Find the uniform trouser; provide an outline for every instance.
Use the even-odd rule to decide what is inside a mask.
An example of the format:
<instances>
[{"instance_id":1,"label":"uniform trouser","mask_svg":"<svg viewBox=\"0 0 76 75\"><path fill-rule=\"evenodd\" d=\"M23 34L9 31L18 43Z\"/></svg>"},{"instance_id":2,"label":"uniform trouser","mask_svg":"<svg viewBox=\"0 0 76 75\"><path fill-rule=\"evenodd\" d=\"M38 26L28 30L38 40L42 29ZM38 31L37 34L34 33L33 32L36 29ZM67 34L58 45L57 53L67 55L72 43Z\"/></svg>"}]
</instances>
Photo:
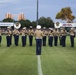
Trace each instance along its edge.
<instances>
[{"instance_id":1,"label":"uniform trouser","mask_svg":"<svg viewBox=\"0 0 76 75\"><path fill-rule=\"evenodd\" d=\"M33 36L29 36L29 42L30 46L32 46Z\"/></svg>"},{"instance_id":2,"label":"uniform trouser","mask_svg":"<svg viewBox=\"0 0 76 75\"><path fill-rule=\"evenodd\" d=\"M10 47L10 36L6 36L7 43L7 47Z\"/></svg>"},{"instance_id":3,"label":"uniform trouser","mask_svg":"<svg viewBox=\"0 0 76 75\"><path fill-rule=\"evenodd\" d=\"M49 37L50 41L50 45L52 48L53 44L53 36L51 36Z\"/></svg>"},{"instance_id":4,"label":"uniform trouser","mask_svg":"<svg viewBox=\"0 0 76 75\"><path fill-rule=\"evenodd\" d=\"M15 39L15 35L13 35L14 37L14 43L16 46Z\"/></svg>"},{"instance_id":5,"label":"uniform trouser","mask_svg":"<svg viewBox=\"0 0 76 75\"><path fill-rule=\"evenodd\" d=\"M43 39L43 46L46 46L46 36L44 36Z\"/></svg>"},{"instance_id":6,"label":"uniform trouser","mask_svg":"<svg viewBox=\"0 0 76 75\"><path fill-rule=\"evenodd\" d=\"M66 42L66 36L62 36L62 47L65 47L66 45L65 40Z\"/></svg>"},{"instance_id":7,"label":"uniform trouser","mask_svg":"<svg viewBox=\"0 0 76 75\"><path fill-rule=\"evenodd\" d=\"M62 36L59 37L60 43L61 46L62 44Z\"/></svg>"},{"instance_id":8,"label":"uniform trouser","mask_svg":"<svg viewBox=\"0 0 76 75\"><path fill-rule=\"evenodd\" d=\"M10 37L10 45L12 45L12 34Z\"/></svg>"},{"instance_id":9,"label":"uniform trouser","mask_svg":"<svg viewBox=\"0 0 76 75\"><path fill-rule=\"evenodd\" d=\"M26 44L26 36L22 36L22 46L24 47Z\"/></svg>"},{"instance_id":10,"label":"uniform trouser","mask_svg":"<svg viewBox=\"0 0 76 75\"><path fill-rule=\"evenodd\" d=\"M50 45L50 37L48 35L48 45Z\"/></svg>"},{"instance_id":11,"label":"uniform trouser","mask_svg":"<svg viewBox=\"0 0 76 75\"><path fill-rule=\"evenodd\" d=\"M25 46L26 44L27 34L26 36L25 34Z\"/></svg>"},{"instance_id":12,"label":"uniform trouser","mask_svg":"<svg viewBox=\"0 0 76 75\"><path fill-rule=\"evenodd\" d=\"M0 38L0 44L1 46L2 37L1 35Z\"/></svg>"},{"instance_id":13,"label":"uniform trouser","mask_svg":"<svg viewBox=\"0 0 76 75\"><path fill-rule=\"evenodd\" d=\"M41 49L42 43L42 39L36 39L36 55L41 55Z\"/></svg>"},{"instance_id":14,"label":"uniform trouser","mask_svg":"<svg viewBox=\"0 0 76 75\"><path fill-rule=\"evenodd\" d=\"M57 46L58 40L58 36L54 36L54 46Z\"/></svg>"},{"instance_id":15,"label":"uniform trouser","mask_svg":"<svg viewBox=\"0 0 76 75\"><path fill-rule=\"evenodd\" d=\"M18 46L19 36L20 35L15 35L15 45Z\"/></svg>"},{"instance_id":16,"label":"uniform trouser","mask_svg":"<svg viewBox=\"0 0 76 75\"><path fill-rule=\"evenodd\" d=\"M71 46L72 47L74 47L74 36L70 36Z\"/></svg>"}]
</instances>

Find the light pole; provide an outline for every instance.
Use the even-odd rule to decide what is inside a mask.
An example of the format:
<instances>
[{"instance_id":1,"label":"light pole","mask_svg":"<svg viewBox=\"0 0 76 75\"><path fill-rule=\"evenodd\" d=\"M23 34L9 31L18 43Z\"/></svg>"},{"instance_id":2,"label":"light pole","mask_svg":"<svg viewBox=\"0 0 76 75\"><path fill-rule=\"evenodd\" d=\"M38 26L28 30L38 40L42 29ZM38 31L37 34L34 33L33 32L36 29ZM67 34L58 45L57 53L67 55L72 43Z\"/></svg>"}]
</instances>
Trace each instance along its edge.
<instances>
[{"instance_id":1,"label":"light pole","mask_svg":"<svg viewBox=\"0 0 76 75\"><path fill-rule=\"evenodd\" d=\"M38 4L39 4L38 0L37 1L37 26L38 24L38 13L39 15L38 10Z\"/></svg>"}]
</instances>

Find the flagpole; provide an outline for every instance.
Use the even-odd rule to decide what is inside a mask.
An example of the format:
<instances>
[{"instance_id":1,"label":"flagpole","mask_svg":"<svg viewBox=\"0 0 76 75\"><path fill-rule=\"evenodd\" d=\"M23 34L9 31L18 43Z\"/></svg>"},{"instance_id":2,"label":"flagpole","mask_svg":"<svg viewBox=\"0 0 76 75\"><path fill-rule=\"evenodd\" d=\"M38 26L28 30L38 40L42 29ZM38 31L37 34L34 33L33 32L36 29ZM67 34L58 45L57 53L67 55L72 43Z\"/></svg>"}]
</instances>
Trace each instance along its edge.
<instances>
[{"instance_id":1,"label":"flagpole","mask_svg":"<svg viewBox=\"0 0 76 75\"><path fill-rule=\"evenodd\" d=\"M38 2L39 4L38 0L37 1L37 26L38 24L38 14L39 16L38 9Z\"/></svg>"}]
</instances>

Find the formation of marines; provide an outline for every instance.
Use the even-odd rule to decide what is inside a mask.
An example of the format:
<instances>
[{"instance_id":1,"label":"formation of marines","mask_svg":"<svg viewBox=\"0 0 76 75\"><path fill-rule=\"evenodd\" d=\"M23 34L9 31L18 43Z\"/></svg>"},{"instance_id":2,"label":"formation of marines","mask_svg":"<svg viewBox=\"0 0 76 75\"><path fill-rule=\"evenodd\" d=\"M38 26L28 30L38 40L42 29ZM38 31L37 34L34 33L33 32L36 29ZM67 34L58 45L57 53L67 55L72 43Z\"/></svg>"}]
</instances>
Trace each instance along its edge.
<instances>
[{"instance_id":1,"label":"formation of marines","mask_svg":"<svg viewBox=\"0 0 76 75\"><path fill-rule=\"evenodd\" d=\"M39 28L41 29L39 30L38 31L36 27L35 31L31 25L30 27L27 31L27 28L25 27L20 30L15 28L13 29L15 30L11 30L10 26L9 28L8 26L6 32L5 30L6 37L7 47L10 47L12 44L12 35L14 38L14 42L15 46L18 46L19 40L19 35L23 35L21 36L22 42L22 47L25 47L26 46L27 34L29 37L29 46L32 46L33 44L33 39L34 35L37 40L37 36L41 39L42 39L41 45L42 44L44 46L46 46L47 38L48 35L48 44L50 47L54 46L58 46L58 39L59 37L60 44L63 48L64 47L66 46L66 42L67 30L66 32L65 28L59 28L61 29L53 28L55 29L52 28L46 29L46 27L41 28L43 29ZM70 37L70 41L71 43L70 42L71 47L74 47L74 42L75 32L74 28L71 28L69 32ZM0 45L1 47L2 36L2 32L0 28Z\"/></svg>"}]
</instances>

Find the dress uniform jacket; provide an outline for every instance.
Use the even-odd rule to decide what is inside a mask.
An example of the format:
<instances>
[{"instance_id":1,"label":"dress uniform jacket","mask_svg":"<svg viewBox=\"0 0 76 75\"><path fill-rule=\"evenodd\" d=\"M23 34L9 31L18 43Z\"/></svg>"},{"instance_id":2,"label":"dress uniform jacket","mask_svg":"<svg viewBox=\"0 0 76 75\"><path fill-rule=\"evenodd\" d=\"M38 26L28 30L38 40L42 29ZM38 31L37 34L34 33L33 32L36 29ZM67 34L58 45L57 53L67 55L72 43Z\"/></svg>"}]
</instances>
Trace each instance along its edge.
<instances>
[{"instance_id":1,"label":"dress uniform jacket","mask_svg":"<svg viewBox=\"0 0 76 75\"><path fill-rule=\"evenodd\" d=\"M41 51L42 41L42 35L43 35L41 30L36 30L35 32L36 44L36 55L41 55Z\"/></svg>"}]
</instances>

